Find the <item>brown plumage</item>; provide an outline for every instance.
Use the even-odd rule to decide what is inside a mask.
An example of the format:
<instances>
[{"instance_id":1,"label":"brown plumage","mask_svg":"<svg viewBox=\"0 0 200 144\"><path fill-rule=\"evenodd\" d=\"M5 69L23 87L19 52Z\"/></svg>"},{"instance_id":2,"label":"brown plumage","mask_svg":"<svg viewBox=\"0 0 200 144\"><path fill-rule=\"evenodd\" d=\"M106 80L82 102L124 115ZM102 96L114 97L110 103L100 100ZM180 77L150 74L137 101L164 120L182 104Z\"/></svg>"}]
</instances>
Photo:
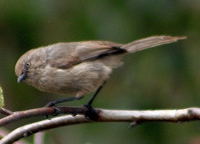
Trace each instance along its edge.
<instances>
[{"instance_id":1,"label":"brown plumage","mask_svg":"<svg viewBox=\"0 0 200 144\"><path fill-rule=\"evenodd\" d=\"M178 40L185 39L186 37L157 36L151 36L153 37L146 38L129 43L124 45L106 41L87 41L81 42L59 43L51 45L30 50L20 57L16 64L15 68L15 72L18 77L18 82L24 81L28 84L33 86L42 91L55 93L62 94L68 94L73 95L78 98L83 96L86 93L95 91L104 81L108 79L112 69L117 67L121 65L120 58L126 54L132 53L149 48L160 45L175 42Z\"/></svg>"}]
</instances>

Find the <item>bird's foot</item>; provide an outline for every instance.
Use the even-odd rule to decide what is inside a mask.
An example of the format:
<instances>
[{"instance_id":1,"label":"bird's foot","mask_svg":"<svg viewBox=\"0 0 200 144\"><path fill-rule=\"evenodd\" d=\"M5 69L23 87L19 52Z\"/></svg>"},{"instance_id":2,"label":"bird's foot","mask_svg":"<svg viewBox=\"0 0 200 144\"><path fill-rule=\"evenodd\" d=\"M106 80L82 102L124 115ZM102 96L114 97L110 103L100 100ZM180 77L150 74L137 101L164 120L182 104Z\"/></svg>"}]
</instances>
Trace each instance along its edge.
<instances>
[{"instance_id":1,"label":"bird's foot","mask_svg":"<svg viewBox=\"0 0 200 144\"><path fill-rule=\"evenodd\" d=\"M99 117L99 112L97 111L93 108L92 107L91 105L87 104L85 105L84 105L88 110L85 115L86 118L90 120L97 121Z\"/></svg>"}]
</instances>

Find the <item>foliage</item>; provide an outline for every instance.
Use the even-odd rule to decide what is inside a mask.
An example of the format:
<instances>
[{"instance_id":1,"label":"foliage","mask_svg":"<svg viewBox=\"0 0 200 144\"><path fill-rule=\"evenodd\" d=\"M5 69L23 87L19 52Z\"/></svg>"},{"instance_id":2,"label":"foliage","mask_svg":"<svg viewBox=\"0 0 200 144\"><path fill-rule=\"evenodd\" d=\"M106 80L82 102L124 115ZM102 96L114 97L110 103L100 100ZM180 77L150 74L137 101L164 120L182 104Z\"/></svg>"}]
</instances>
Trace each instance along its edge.
<instances>
[{"instance_id":1,"label":"foliage","mask_svg":"<svg viewBox=\"0 0 200 144\"><path fill-rule=\"evenodd\" d=\"M4 102L3 91L1 87L0 88L0 107L1 109L4 105Z\"/></svg>"}]
</instances>

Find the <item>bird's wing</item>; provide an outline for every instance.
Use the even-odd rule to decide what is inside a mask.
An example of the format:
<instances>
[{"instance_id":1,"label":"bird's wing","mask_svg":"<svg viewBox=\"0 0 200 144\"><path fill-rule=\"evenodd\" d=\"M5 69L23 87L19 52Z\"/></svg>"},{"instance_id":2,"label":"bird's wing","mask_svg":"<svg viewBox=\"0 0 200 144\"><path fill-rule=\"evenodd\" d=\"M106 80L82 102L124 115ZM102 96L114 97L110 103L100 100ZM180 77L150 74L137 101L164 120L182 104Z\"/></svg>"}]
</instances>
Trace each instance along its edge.
<instances>
[{"instance_id":1,"label":"bird's wing","mask_svg":"<svg viewBox=\"0 0 200 144\"><path fill-rule=\"evenodd\" d=\"M115 54L124 52L126 50L122 50L120 47L123 45L121 44L119 44L107 41L86 41L88 42L83 42L83 44L79 45L78 44L77 50L76 48L79 57L82 61L91 60L92 60L104 57L106 56Z\"/></svg>"},{"instance_id":2,"label":"bird's wing","mask_svg":"<svg viewBox=\"0 0 200 144\"><path fill-rule=\"evenodd\" d=\"M49 60L50 65L53 67L55 67L65 69L69 68L80 63L84 61L93 60L94 60L110 55L117 54L125 52L125 50L119 48L123 45L122 44L112 43L114 42L102 41L84 41L82 42L63 43L60 43L57 50L55 49L58 56L54 55L55 56L51 56L55 58ZM60 50L64 48L68 49L64 52L62 50Z\"/></svg>"}]
</instances>

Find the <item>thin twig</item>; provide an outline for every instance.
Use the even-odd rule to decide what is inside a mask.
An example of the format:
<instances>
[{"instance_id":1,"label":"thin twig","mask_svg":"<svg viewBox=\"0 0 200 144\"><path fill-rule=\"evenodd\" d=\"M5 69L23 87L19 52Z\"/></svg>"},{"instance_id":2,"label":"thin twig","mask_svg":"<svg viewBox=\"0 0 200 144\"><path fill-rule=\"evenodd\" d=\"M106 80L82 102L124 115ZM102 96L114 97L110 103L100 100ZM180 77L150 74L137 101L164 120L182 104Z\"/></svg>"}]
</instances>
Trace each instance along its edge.
<instances>
[{"instance_id":1,"label":"thin twig","mask_svg":"<svg viewBox=\"0 0 200 144\"><path fill-rule=\"evenodd\" d=\"M0 111L0 113L5 115L9 115L13 114L13 112L7 109L3 108L1 108Z\"/></svg>"}]
</instances>

